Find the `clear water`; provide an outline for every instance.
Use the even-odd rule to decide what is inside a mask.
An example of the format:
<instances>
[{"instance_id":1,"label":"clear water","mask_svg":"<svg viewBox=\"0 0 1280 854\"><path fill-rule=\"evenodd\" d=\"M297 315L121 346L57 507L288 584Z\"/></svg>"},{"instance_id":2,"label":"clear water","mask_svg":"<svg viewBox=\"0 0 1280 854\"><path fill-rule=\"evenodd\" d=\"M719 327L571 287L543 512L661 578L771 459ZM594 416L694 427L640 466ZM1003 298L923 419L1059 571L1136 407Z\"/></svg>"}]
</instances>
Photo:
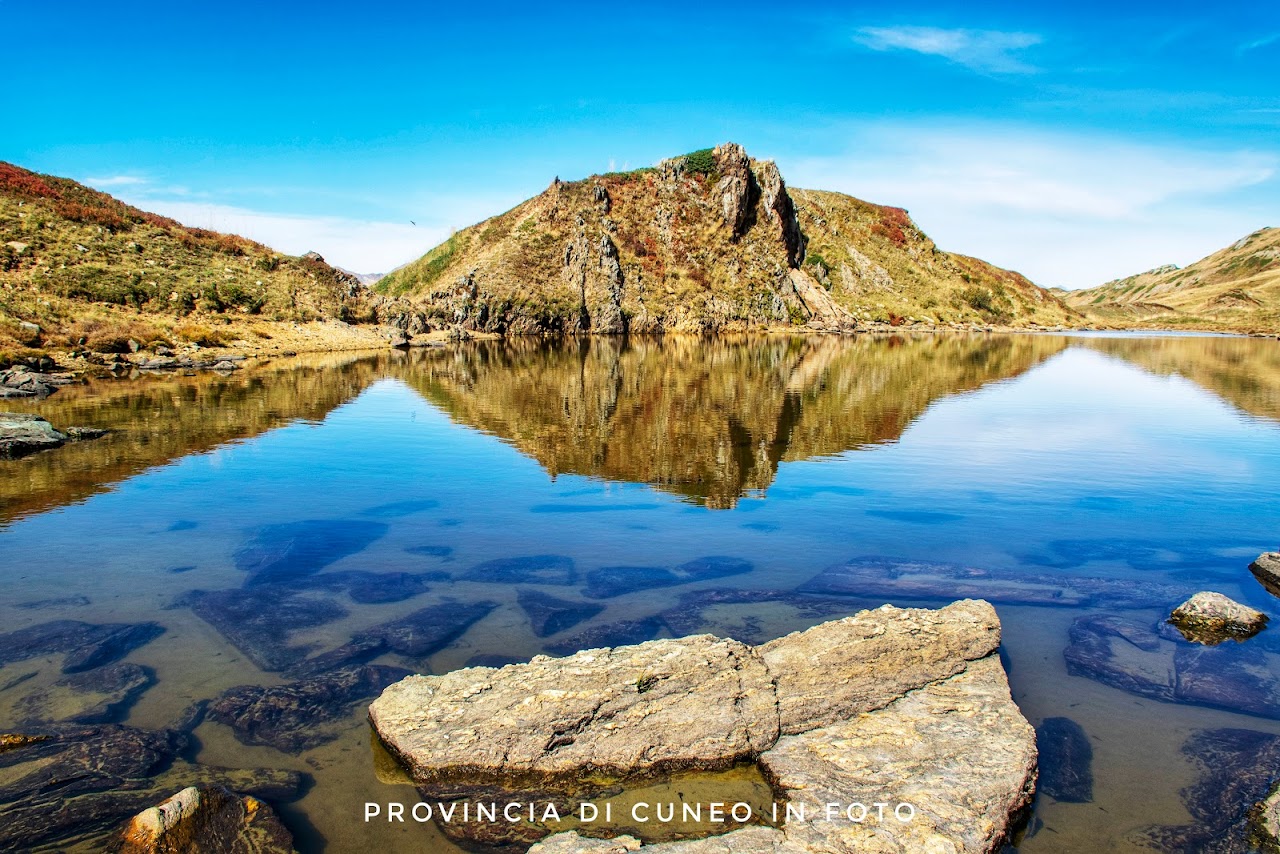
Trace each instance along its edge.
<instances>
[{"instance_id":1,"label":"clear water","mask_svg":"<svg viewBox=\"0 0 1280 854\"><path fill-rule=\"evenodd\" d=\"M44 402L3 406L43 412L54 424L113 427L108 438L0 465L0 626L5 632L54 619L161 623L167 631L126 658L154 669L158 680L128 711L124 723L163 728L193 702L241 684L281 684L179 601L188 591L239 589L247 580L235 557L272 525L305 521L374 522L378 534L322 569L448 574L403 602L361 604L340 591L319 594L342 606L346 616L293 633L288 643L332 650L362 630L444 601L494 601L499 605L446 648L423 658L386 654L376 661L439 674L483 656L526 658L586 629L654 616L704 588L792 590L834 563L875 555L1032 572L1131 579L1221 592L1278 616L1280 607L1246 570L1253 556L1280 545L1280 342L1222 337L989 336L789 339L473 343L428 352L281 362L230 377L141 377L66 388ZM1133 833L1146 825L1190 822L1179 792L1195 775L1180 746L1197 729L1230 726L1280 734L1280 721L1152 700L1066 673L1062 652L1079 609L1000 605L1014 697L1030 720L1066 715L1083 726L1093 746L1094 800L1083 805L1038 799L1036 833L1020 843L1023 851L1138 851ZM215 766L297 769L314 780L306 794L282 810L303 850L456 850L430 827L364 824L364 801L409 800L409 791L379 781L360 702L333 740L295 755L238 742L226 726L206 720L196 731L199 762ZM709 554L745 558L753 569L747 574L601 599L597 617L547 638L536 637L516 597L520 586L578 600L591 570L616 565L672 567ZM759 641L825 619L779 601L717 606L701 612L699 628ZM459 578L483 561L548 553L573 559L578 581L570 586L516 585ZM0 690L0 733L15 729L22 697L58 676L53 656L0 667L0 687L33 668L41 675ZM1122 614L1152 624L1174 601ZM1273 628L1250 642L1270 651ZM884 600L849 600L849 612Z\"/></svg>"}]
</instances>

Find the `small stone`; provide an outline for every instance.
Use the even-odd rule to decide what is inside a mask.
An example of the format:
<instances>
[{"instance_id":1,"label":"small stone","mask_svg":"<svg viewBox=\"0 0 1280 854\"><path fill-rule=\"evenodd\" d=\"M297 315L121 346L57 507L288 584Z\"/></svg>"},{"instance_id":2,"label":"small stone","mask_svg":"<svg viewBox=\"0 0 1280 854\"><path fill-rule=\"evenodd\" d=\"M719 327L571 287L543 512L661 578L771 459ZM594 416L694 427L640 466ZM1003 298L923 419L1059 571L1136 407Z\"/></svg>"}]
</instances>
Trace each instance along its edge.
<instances>
[{"instance_id":1,"label":"small stone","mask_svg":"<svg viewBox=\"0 0 1280 854\"><path fill-rule=\"evenodd\" d=\"M212 370L220 372L230 372L240 369L237 365L230 361L226 360L222 360L213 365Z\"/></svg>"},{"instance_id":2,"label":"small stone","mask_svg":"<svg viewBox=\"0 0 1280 854\"><path fill-rule=\"evenodd\" d=\"M189 786L163 802L136 815L121 834L117 854L168 854L180 851L223 851L232 854L293 854L292 836L268 805L252 796L240 795L221 786Z\"/></svg>"},{"instance_id":3,"label":"small stone","mask_svg":"<svg viewBox=\"0 0 1280 854\"><path fill-rule=\"evenodd\" d=\"M1168 621L1175 626L1187 640L1212 646L1227 639L1243 640L1258 634L1267 624L1268 618L1261 612L1237 602L1218 592L1201 591L1174 609Z\"/></svg>"},{"instance_id":4,"label":"small stone","mask_svg":"<svg viewBox=\"0 0 1280 854\"><path fill-rule=\"evenodd\" d=\"M70 441L86 441L100 438L104 436L108 433L107 429L86 427L78 427L74 426L66 429L66 433Z\"/></svg>"},{"instance_id":5,"label":"small stone","mask_svg":"<svg viewBox=\"0 0 1280 854\"><path fill-rule=\"evenodd\" d=\"M1280 552L1269 552L1261 555L1248 567L1258 581L1273 595L1280 596Z\"/></svg>"}]
</instances>

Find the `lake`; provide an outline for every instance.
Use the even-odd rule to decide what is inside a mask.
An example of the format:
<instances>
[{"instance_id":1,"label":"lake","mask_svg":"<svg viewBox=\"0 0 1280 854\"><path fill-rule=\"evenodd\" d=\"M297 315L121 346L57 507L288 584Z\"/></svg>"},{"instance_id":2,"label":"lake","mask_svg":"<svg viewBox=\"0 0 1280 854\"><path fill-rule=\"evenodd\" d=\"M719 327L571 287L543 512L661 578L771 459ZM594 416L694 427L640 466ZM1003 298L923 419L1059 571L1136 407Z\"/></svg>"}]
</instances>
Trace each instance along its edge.
<instances>
[{"instance_id":1,"label":"lake","mask_svg":"<svg viewBox=\"0 0 1280 854\"><path fill-rule=\"evenodd\" d=\"M1172 607L1197 590L1216 590L1277 617L1280 603L1248 573L1251 559L1280 545L1280 341L1203 335L941 335L477 342L403 353L295 358L229 375L146 375L64 388L43 402L4 402L3 409L40 412L56 426L110 427L108 437L0 464L0 649L0 732L22 732L34 720L79 720L86 745L118 723L153 733L173 726L191 732L103 787L147 793L219 774L290 795L278 808L303 851L457 851L433 826L363 823L364 801L414 800L372 748L364 710L380 685L404 669L430 673L705 630L756 643L866 607L942 605L961 567L977 567L1004 624L1003 652L1015 699L1031 723L1066 717L1082 728L1092 752L1092 797L1080 803L1041 794L1017 850L1035 852L1165 850L1200 850L1250 805L1280 753L1280 629L1206 649L1157 629ZM36 815L20 779L38 765L15 765L0 752L0 825L42 824L46 836L0 837L0 844L96 850L115 824L93 787L67 788L56 820ZM1143 636L1094 672L1085 654L1102 615ZM281 722L256 702L311 680L307 701L329 715ZM866 582L854 597L823 583L825 570L852 565ZM1207 751L1235 771L1231 783L1201 777ZM328 679L338 666L360 668L357 682Z\"/></svg>"}]
</instances>

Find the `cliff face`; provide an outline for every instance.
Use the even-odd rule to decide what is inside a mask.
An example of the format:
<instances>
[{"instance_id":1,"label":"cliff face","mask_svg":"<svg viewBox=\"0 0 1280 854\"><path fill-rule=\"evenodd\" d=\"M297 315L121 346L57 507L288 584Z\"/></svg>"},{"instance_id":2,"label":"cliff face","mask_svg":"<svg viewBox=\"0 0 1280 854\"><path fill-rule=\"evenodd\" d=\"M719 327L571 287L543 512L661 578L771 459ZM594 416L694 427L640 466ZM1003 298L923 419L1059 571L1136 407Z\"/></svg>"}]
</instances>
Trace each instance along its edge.
<instances>
[{"instance_id":1,"label":"cliff face","mask_svg":"<svg viewBox=\"0 0 1280 854\"><path fill-rule=\"evenodd\" d=\"M1116 325L1179 326L1198 328L1280 332L1280 228L1263 228L1184 268L1168 265L1093 288L1066 293L1063 299L1091 318Z\"/></svg>"},{"instance_id":2,"label":"cliff face","mask_svg":"<svg viewBox=\"0 0 1280 854\"><path fill-rule=\"evenodd\" d=\"M419 260L381 279L378 291L413 297L436 320L474 330L509 333L568 332L712 332L789 325L839 329L874 323L1057 325L1072 322L1073 313L1056 298L1017 275L973 259L941 252L900 209L877 206L835 193L788 189L774 162L752 160L741 146L732 143L661 162L654 168L595 176L579 182L554 181L546 191L509 211L459 232Z\"/></svg>"}]
</instances>

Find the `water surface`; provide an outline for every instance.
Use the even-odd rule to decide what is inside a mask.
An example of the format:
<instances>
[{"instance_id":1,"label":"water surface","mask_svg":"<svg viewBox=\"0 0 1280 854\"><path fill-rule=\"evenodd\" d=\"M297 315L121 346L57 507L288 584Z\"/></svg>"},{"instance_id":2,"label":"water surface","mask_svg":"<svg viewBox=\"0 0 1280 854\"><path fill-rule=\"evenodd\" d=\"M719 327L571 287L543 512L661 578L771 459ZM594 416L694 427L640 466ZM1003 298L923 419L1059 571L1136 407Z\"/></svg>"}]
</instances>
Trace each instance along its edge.
<instances>
[{"instance_id":1,"label":"water surface","mask_svg":"<svg viewBox=\"0 0 1280 854\"><path fill-rule=\"evenodd\" d=\"M159 623L165 631L123 659L154 671L154 682L115 718L144 730L167 727L195 702L243 685L291 684L322 655L360 640L377 653L359 661L428 672L705 630L756 642L882 602L937 605L944 597L814 594L812 581L831 566L868 558L977 566L1005 576L1124 580L1158 594L1065 607L999 603L1013 694L1030 721L1067 716L1084 728L1093 750L1094 796L1085 804L1040 797L1022 851L1132 851L1144 827L1192 823L1180 792L1198 773L1181 748L1196 731L1229 727L1280 735L1276 719L1139 696L1066 671L1063 652L1077 618L1104 612L1153 628L1181 595L1212 588L1277 616L1280 610L1245 568L1254 555L1280 546L1280 348L1275 341L1213 337L937 336L887 337L474 343L425 352L282 362L231 376L143 377L67 388L43 402L4 405L43 412L54 424L112 427L110 437L0 465L0 625L7 632L61 618L94 623ZM207 719L196 729L192 760L204 766L290 769L307 774L309 789L281 810L304 850L455 850L433 828L362 823L364 801L408 800L410 790L379 781L360 702L286 749L241 743L228 725ZM0 732L18 728L31 697L60 679L58 655L46 655L0 666ZM1253 655L1260 679L1280 679L1272 628L1225 656ZM411 643L385 627L428 613L437 632L417 627ZM280 619L252 621L266 607Z\"/></svg>"}]
</instances>

